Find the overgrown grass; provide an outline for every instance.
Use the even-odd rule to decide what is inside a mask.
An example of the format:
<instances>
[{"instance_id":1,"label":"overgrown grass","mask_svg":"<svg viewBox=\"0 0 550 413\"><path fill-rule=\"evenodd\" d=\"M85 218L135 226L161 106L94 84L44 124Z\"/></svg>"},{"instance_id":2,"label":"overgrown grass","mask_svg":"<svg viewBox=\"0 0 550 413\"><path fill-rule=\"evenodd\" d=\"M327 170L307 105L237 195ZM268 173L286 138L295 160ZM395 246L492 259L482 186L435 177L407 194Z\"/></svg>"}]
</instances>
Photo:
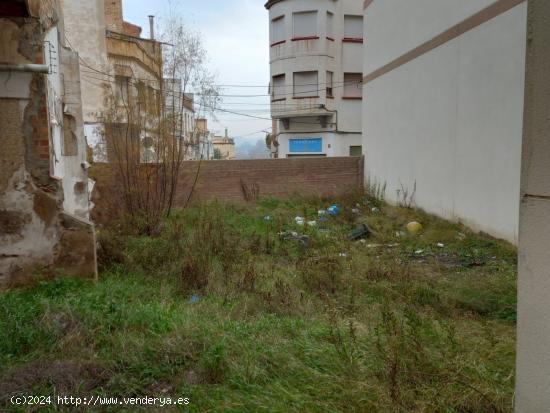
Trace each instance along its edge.
<instances>
[{"instance_id":1,"label":"overgrown grass","mask_svg":"<svg viewBox=\"0 0 550 413\"><path fill-rule=\"evenodd\" d=\"M15 393L87 395L191 397L188 412L512 412L514 370L516 253L511 246L411 209L395 208L356 193L337 200L313 199L265 200L244 206L214 204L175 213L156 237L138 237L105 230L100 232L102 273L98 284L67 278L59 278L0 295L0 407L12 408L7 397ZM294 217L299 215L310 221L335 200L342 209L341 214L313 227L295 225ZM347 241L348 231L366 222L376 233L362 242ZM412 219L422 222L425 231L418 235L407 234L403 228ZM287 230L308 236L307 243L278 236Z\"/></svg>"}]
</instances>

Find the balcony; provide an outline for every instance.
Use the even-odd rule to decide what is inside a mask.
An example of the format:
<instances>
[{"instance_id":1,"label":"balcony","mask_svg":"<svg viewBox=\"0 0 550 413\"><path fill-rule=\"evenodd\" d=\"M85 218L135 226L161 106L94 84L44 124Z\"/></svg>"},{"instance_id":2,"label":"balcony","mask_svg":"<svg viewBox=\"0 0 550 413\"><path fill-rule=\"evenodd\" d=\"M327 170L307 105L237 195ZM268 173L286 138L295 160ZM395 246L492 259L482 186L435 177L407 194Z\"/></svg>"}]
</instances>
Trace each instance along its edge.
<instances>
[{"instance_id":1,"label":"balcony","mask_svg":"<svg viewBox=\"0 0 550 413\"><path fill-rule=\"evenodd\" d=\"M312 97L312 98L291 99L291 98L278 101L272 101L271 106L271 115L273 119L278 119L284 122L292 118L319 117L322 124L327 122L334 114L332 101L326 101L325 99Z\"/></svg>"},{"instance_id":2,"label":"balcony","mask_svg":"<svg viewBox=\"0 0 550 413\"><path fill-rule=\"evenodd\" d=\"M289 39L272 44L270 48L270 60L271 62L282 59L305 56L326 56L334 58L335 54L335 41L329 38L309 37L305 38Z\"/></svg>"},{"instance_id":3,"label":"balcony","mask_svg":"<svg viewBox=\"0 0 550 413\"><path fill-rule=\"evenodd\" d=\"M160 78L161 74L162 61L160 43L151 40L139 38L110 31L106 31L107 51L109 55L135 60L144 66L156 77Z\"/></svg>"}]
</instances>

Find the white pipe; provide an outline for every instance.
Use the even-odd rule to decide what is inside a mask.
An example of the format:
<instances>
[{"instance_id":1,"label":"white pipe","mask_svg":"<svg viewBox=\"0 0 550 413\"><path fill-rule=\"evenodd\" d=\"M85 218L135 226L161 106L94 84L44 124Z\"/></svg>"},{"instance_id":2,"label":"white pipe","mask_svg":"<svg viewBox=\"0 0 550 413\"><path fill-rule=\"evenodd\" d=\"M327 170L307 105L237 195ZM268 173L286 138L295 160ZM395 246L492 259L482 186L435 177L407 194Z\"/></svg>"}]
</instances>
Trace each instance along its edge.
<instances>
[{"instance_id":1,"label":"white pipe","mask_svg":"<svg viewBox=\"0 0 550 413\"><path fill-rule=\"evenodd\" d=\"M41 64L0 64L0 72L12 72L10 71L19 72L25 72L40 73L49 74L49 66Z\"/></svg>"}]
</instances>

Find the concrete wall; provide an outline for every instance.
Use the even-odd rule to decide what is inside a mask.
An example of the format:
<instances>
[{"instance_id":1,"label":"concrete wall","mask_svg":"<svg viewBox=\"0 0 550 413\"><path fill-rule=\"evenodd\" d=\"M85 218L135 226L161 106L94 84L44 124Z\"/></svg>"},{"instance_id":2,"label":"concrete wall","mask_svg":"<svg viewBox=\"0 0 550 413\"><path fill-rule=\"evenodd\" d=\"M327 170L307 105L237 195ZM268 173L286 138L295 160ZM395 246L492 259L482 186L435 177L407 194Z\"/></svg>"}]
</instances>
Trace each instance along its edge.
<instances>
[{"instance_id":1,"label":"concrete wall","mask_svg":"<svg viewBox=\"0 0 550 413\"><path fill-rule=\"evenodd\" d=\"M417 206L448 219L459 220L470 226L517 244L519 180L523 106L526 18L527 3L523 2L507 10L510 1L480 0L416 0L412 1L374 0L365 11L365 30L363 124L363 149L366 156L366 178L371 182L387 185L386 198L391 202L398 202L404 189L411 194L416 183L415 202ZM488 6L493 5L496 16L456 37L445 35L439 44L437 36ZM406 54L422 45L426 46L412 58Z\"/></svg>"},{"instance_id":2,"label":"concrete wall","mask_svg":"<svg viewBox=\"0 0 550 413\"><path fill-rule=\"evenodd\" d=\"M330 196L340 194L346 191L360 187L363 183L363 166L362 157L328 158L255 160L236 160L228 161L222 160L197 162L193 161L184 162L176 198L176 207L185 205L199 166L200 172L197 185L191 199L194 203L218 199L222 201L244 202L243 183L250 188L257 188L261 197L276 197L283 198L295 195ZM95 164L91 170L91 175L97 183L92 198L96 206L92 212L94 222L103 223L120 213L122 202L118 197L122 193L114 185L116 174L116 166L105 164Z\"/></svg>"},{"instance_id":3,"label":"concrete wall","mask_svg":"<svg viewBox=\"0 0 550 413\"><path fill-rule=\"evenodd\" d=\"M548 79L550 66L550 2L543 0L529 0L528 27L529 27L526 72L525 116L523 146L521 191L522 195L520 220L518 298L518 332L516 388L516 409L517 413L550 412L550 355L548 343L550 342L550 324L547 319L550 312L550 155L550 83Z\"/></svg>"}]
</instances>

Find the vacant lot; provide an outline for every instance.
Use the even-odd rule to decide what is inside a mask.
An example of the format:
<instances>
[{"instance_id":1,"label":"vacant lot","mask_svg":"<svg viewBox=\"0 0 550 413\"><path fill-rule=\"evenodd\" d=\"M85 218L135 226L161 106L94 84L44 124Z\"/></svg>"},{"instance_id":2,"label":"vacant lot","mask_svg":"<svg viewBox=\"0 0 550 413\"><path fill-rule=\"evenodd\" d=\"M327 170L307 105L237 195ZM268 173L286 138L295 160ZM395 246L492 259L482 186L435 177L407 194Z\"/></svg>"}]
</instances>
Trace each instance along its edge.
<instances>
[{"instance_id":1,"label":"vacant lot","mask_svg":"<svg viewBox=\"0 0 550 413\"><path fill-rule=\"evenodd\" d=\"M7 398L14 393L85 395L190 397L190 405L179 410L208 412L512 412L516 307L516 251L508 245L410 209L390 207L360 194L336 200L296 199L289 201L266 200L243 206L215 204L174 213L157 236L132 235L128 225L100 232L102 269L99 283L63 278L20 288L0 296L0 408L13 409ZM368 239L348 241L348 233L364 222L375 232ZM341 213L319 220L318 211L336 202ZM414 236L404 226L413 219L423 223L424 230ZM296 224L297 215L317 224L309 226ZM100 411L118 411L122 409L103 407Z\"/></svg>"}]
</instances>

